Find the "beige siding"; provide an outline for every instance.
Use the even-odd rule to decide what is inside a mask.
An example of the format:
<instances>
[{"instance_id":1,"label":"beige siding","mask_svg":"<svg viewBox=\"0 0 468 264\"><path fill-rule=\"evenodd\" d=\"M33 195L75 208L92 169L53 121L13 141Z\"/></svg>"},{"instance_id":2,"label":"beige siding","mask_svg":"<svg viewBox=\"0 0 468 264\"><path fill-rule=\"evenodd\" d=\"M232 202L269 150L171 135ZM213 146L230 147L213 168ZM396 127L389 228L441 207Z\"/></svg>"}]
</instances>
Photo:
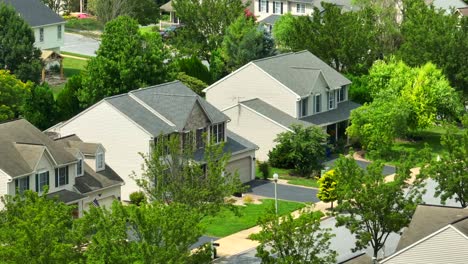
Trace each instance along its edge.
<instances>
[{"instance_id":1,"label":"beige siding","mask_svg":"<svg viewBox=\"0 0 468 264\"><path fill-rule=\"evenodd\" d=\"M69 183L61 186L55 187L55 167L47 152L44 153L39 162L36 168L36 173L45 171L49 171L49 193L53 193L62 190L73 190L73 185L75 184L76 170L76 164L69 165ZM36 188L35 173L30 177L30 189L33 190Z\"/></svg>"},{"instance_id":2,"label":"beige siding","mask_svg":"<svg viewBox=\"0 0 468 264\"><path fill-rule=\"evenodd\" d=\"M434 264L444 264L448 263L453 264L466 264L468 261L468 240L455 230L450 227L443 231L405 251L394 257L382 262L386 264L425 264L429 263Z\"/></svg>"},{"instance_id":3,"label":"beige siding","mask_svg":"<svg viewBox=\"0 0 468 264\"><path fill-rule=\"evenodd\" d=\"M255 143L259 148L256 153L257 159L263 161L268 159L268 152L277 144L273 141L279 133L287 131L287 129L273 122L242 106L237 106L223 112L232 119L228 124L228 129L236 133L250 141Z\"/></svg>"},{"instance_id":4,"label":"beige siding","mask_svg":"<svg viewBox=\"0 0 468 264\"><path fill-rule=\"evenodd\" d=\"M61 34L61 39L58 38L58 28L59 24L52 25L41 27L36 27L34 28L35 42L34 44L37 48L42 49L48 49L53 50L58 52L60 51L60 47L64 44L65 25L64 22L61 26L62 33ZM41 43L40 38L40 28L44 28L44 39Z\"/></svg>"},{"instance_id":5,"label":"beige siding","mask_svg":"<svg viewBox=\"0 0 468 264\"><path fill-rule=\"evenodd\" d=\"M84 211L88 211L92 205L93 200L96 199L98 200L100 206L103 207L110 208L112 204L112 202L120 197L121 193L120 192L120 186L117 186L113 187L96 192L88 193L85 195L89 196L84 200L83 201L83 209Z\"/></svg>"},{"instance_id":6,"label":"beige siding","mask_svg":"<svg viewBox=\"0 0 468 264\"><path fill-rule=\"evenodd\" d=\"M206 100L219 109L223 109L235 105L239 101L243 101L251 99L258 98L285 112L294 117L297 117L297 111L296 107L298 98L295 94L290 91L277 81L258 68L256 65L251 64L211 87L206 93Z\"/></svg>"},{"instance_id":7,"label":"beige siding","mask_svg":"<svg viewBox=\"0 0 468 264\"><path fill-rule=\"evenodd\" d=\"M297 2L289 2L289 8L288 10L291 14L296 15L311 15L313 12L313 8L312 4L306 3L305 6L305 13L298 13L297 10Z\"/></svg>"},{"instance_id":8,"label":"beige siding","mask_svg":"<svg viewBox=\"0 0 468 264\"><path fill-rule=\"evenodd\" d=\"M226 165L226 170L231 173L235 173L237 171L239 177L242 183L246 183L254 179L255 179L255 162L253 158L255 157L255 151L254 150L242 153L232 156L227 166Z\"/></svg>"},{"instance_id":9,"label":"beige siding","mask_svg":"<svg viewBox=\"0 0 468 264\"><path fill-rule=\"evenodd\" d=\"M9 183L11 183L10 176L0 169L0 197L2 197L7 194L9 194L8 190L10 186L9 187ZM3 209L4 205L3 203L0 203L0 210Z\"/></svg>"},{"instance_id":10,"label":"beige siding","mask_svg":"<svg viewBox=\"0 0 468 264\"><path fill-rule=\"evenodd\" d=\"M103 100L92 108L76 117L69 122L64 124L59 130L60 135L64 136L72 134L77 134L83 141L88 142L101 143L106 150L105 161L109 165L124 179L125 183L122 187L122 200L128 200L130 193L140 190L131 176L134 171L139 177L141 174L141 167L143 160L139 153L140 152L147 154L149 150L150 135L145 132Z\"/></svg>"}]
</instances>

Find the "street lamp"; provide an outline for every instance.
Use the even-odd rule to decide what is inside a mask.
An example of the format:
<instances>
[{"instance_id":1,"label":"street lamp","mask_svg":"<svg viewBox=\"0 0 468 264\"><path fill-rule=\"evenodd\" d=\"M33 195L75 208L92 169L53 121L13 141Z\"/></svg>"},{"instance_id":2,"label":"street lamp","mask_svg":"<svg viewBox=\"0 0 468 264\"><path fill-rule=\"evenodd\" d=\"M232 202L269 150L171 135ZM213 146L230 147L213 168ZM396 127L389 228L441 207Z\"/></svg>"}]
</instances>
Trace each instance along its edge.
<instances>
[{"instance_id":1,"label":"street lamp","mask_svg":"<svg viewBox=\"0 0 468 264\"><path fill-rule=\"evenodd\" d=\"M277 173L274 173L273 176L274 183L275 189L274 187L275 193L275 210L277 216L278 213L278 208L277 191L277 185L278 179L279 177Z\"/></svg>"}]
</instances>

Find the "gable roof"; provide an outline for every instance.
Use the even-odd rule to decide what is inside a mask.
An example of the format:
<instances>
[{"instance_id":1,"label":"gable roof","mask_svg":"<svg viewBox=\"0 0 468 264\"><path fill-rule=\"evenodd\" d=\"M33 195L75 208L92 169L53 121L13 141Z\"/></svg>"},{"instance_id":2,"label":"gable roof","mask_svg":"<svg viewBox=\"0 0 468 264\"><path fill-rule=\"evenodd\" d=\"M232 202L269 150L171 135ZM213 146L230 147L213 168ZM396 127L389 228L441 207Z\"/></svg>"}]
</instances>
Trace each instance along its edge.
<instances>
[{"instance_id":1,"label":"gable roof","mask_svg":"<svg viewBox=\"0 0 468 264\"><path fill-rule=\"evenodd\" d=\"M35 27L53 24L61 23L65 23L65 20L45 5L39 0L0 0L0 2L3 2L12 6L16 11L31 27Z\"/></svg>"},{"instance_id":2,"label":"gable roof","mask_svg":"<svg viewBox=\"0 0 468 264\"><path fill-rule=\"evenodd\" d=\"M83 154L87 156L94 156L98 150L99 148L103 148L101 144L95 143L83 142L76 134L72 134L64 137L53 139L57 142L61 142L64 143L65 141L65 147L69 149L71 149L67 151L73 154L77 150Z\"/></svg>"},{"instance_id":3,"label":"gable roof","mask_svg":"<svg viewBox=\"0 0 468 264\"><path fill-rule=\"evenodd\" d=\"M12 177L24 175L33 172L34 166L42 156L43 151L47 151L52 157L52 159L60 165L76 162L76 158L70 154L62 147L44 134L30 123L24 119L16 120L0 123L0 169L1 169Z\"/></svg>"},{"instance_id":4,"label":"gable roof","mask_svg":"<svg viewBox=\"0 0 468 264\"><path fill-rule=\"evenodd\" d=\"M240 104L245 106L266 117L270 119L287 128L288 128L293 124L300 124L307 127L313 125L310 123L299 120L280 110L267 103L260 99L256 98L254 99L248 100L240 102Z\"/></svg>"},{"instance_id":5,"label":"gable roof","mask_svg":"<svg viewBox=\"0 0 468 264\"><path fill-rule=\"evenodd\" d=\"M339 102L337 108L332 110L319 113L309 116L301 118L300 120L317 125L322 126L328 125L347 120L349 119L351 111L361 106L360 104L350 101Z\"/></svg>"},{"instance_id":6,"label":"gable roof","mask_svg":"<svg viewBox=\"0 0 468 264\"><path fill-rule=\"evenodd\" d=\"M183 130L186 123L196 103L202 107L205 113L212 123L220 123L228 120L228 117L195 93L189 88L179 81L172 82L140 89L132 91L126 94L105 98L104 100L112 105L119 111L138 124L149 133L155 136Z\"/></svg>"},{"instance_id":7,"label":"gable roof","mask_svg":"<svg viewBox=\"0 0 468 264\"><path fill-rule=\"evenodd\" d=\"M324 78L327 84L330 89L337 89L352 82L327 64L308 51L299 51L301 52L287 53L253 61L252 62L298 95L302 97L308 96L311 92L314 85L321 74Z\"/></svg>"},{"instance_id":8,"label":"gable roof","mask_svg":"<svg viewBox=\"0 0 468 264\"><path fill-rule=\"evenodd\" d=\"M235 155L249 151L258 149L258 146L244 138L238 135L231 131L227 130L226 133L227 137L227 141L225 143L224 142L223 153L230 153L232 157L234 155ZM194 160L197 161L203 161L204 159L204 153L205 149L203 149L205 148L199 149L194 152Z\"/></svg>"}]
</instances>

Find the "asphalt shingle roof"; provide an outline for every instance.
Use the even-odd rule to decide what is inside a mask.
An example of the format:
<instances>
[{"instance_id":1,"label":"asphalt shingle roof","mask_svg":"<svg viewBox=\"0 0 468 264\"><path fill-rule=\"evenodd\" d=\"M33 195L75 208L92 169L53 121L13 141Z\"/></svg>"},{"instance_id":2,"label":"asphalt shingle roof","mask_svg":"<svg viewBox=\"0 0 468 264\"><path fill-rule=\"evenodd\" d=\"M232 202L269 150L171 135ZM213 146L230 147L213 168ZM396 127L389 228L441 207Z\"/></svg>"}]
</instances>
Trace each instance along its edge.
<instances>
[{"instance_id":1,"label":"asphalt shingle roof","mask_svg":"<svg viewBox=\"0 0 468 264\"><path fill-rule=\"evenodd\" d=\"M360 104L350 101L346 101L344 102L338 103L338 107L333 110L324 112L301 118L301 120L306 122L321 126L324 126L329 124L333 124L341 121L348 120L350 115L351 111L361 106Z\"/></svg>"},{"instance_id":2,"label":"asphalt shingle roof","mask_svg":"<svg viewBox=\"0 0 468 264\"><path fill-rule=\"evenodd\" d=\"M282 15L275 14L271 14L273 15L270 15L259 21L260 23L271 24L269 25L274 25L276 22Z\"/></svg>"},{"instance_id":3,"label":"asphalt shingle roof","mask_svg":"<svg viewBox=\"0 0 468 264\"><path fill-rule=\"evenodd\" d=\"M226 131L227 139L223 148L223 153L231 153L229 154L234 155L247 151L254 150L258 148L258 146L244 138L236 134L231 131ZM194 160L199 161L203 161L204 159L204 148L195 151L194 156Z\"/></svg>"},{"instance_id":4,"label":"asphalt shingle roof","mask_svg":"<svg viewBox=\"0 0 468 264\"><path fill-rule=\"evenodd\" d=\"M45 25L61 23L65 23L65 20L60 16L54 12L39 0L0 0L0 3L3 2L11 5L28 24L32 27L36 27Z\"/></svg>"},{"instance_id":5,"label":"asphalt shingle roof","mask_svg":"<svg viewBox=\"0 0 468 264\"><path fill-rule=\"evenodd\" d=\"M271 119L284 126L289 128L293 124L301 124L305 126L310 126L313 124L299 120L280 110L263 101L257 98L241 102L239 103Z\"/></svg>"},{"instance_id":6,"label":"asphalt shingle roof","mask_svg":"<svg viewBox=\"0 0 468 264\"><path fill-rule=\"evenodd\" d=\"M68 203L79 200L87 197L83 195L76 192L71 191L67 190L63 190L56 192L47 194L47 197L50 198L56 198L60 201L65 202L63 203Z\"/></svg>"},{"instance_id":7,"label":"asphalt shingle roof","mask_svg":"<svg viewBox=\"0 0 468 264\"><path fill-rule=\"evenodd\" d=\"M308 51L302 51L300 52L282 54L275 56L253 61L253 63L269 74L277 80L300 96L303 97L310 95L315 84L320 76L321 74L323 76L330 89L337 89L352 82L314 55Z\"/></svg>"}]
</instances>

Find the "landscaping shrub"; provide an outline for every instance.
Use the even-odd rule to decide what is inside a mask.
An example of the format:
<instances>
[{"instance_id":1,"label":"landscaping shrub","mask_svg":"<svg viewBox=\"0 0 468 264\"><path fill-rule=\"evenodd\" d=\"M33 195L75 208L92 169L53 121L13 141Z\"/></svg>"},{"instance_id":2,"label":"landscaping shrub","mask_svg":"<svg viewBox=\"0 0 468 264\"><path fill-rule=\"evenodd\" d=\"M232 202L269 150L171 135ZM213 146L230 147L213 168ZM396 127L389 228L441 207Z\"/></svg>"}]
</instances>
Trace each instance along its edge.
<instances>
[{"instance_id":1,"label":"landscaping shrub","mask_svg":"<svg viewBox=\"0 0 468 264\"><path fill-rule=\"evenodd\" d=\"M146 198L144 193L140 191L136 191L136 192L131 193L129 197L132 204L139 206L143 203L146 202Z\"/></svg>"},{"instance_id":2,"label":"landscaping shrub","mask_svg":"<svg viewBox=\"0 0 468 264\"><path fill-rule=\"evenodd\" d=\"M207 84L211 84L212 81L210 72L206 66L201 62L201 60L194 56L193 56L189 58L182 58L177 60L176 63L176 68L177 66L179 72L183 72L188 75L192 77L194 77L202 81Z\"/></svg>"},{"instance_id":3,"label":"landscaping shrub","mask_svg":"<svg viewBox=\"0 0 468 264\"><path fill-rule=\"evenodd\" d=\"M253 196L247 195L243 197L243 200L244 204L249 204L253 203L254 199L251 197Z\"/></svg>"},{"instance_id":4,"label":"landscaping shrub","mask_svg":"<svg viewBox=\"0 0 468 264\"><path fill-rule=\"evenodd\" d=\"M259 171L260 171L264 180L265 180L269 177L271 173L271 169L270 165L267 161L263 162L259 161L258 164Z\"/></svg>"}]
</instances>

